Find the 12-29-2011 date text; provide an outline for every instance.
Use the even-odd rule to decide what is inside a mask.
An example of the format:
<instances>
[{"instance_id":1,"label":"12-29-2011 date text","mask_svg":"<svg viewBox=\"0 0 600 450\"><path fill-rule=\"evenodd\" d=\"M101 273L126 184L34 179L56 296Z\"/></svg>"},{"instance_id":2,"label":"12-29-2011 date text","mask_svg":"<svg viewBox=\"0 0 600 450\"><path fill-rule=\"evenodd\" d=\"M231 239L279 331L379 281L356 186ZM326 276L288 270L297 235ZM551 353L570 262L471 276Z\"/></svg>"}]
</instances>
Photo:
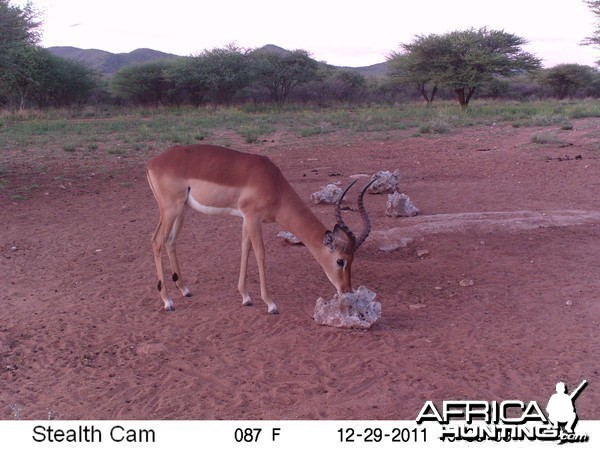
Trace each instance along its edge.
<instances>
[{"instance_id":1,"label":"12-29-2011 date text","mask_svg":"<svg viewBox=\"0 0 600 450\"><path fill-rule=\"evenodd\" d=\"M338 429L339 438L340 442L371 442L375 443L380 442L417 443L425 443L427 440L427 430L424 428L406 428L396 427L388 430L377 427L366 427L360 430L351 427Z\"/></svg>"}]
</instances>

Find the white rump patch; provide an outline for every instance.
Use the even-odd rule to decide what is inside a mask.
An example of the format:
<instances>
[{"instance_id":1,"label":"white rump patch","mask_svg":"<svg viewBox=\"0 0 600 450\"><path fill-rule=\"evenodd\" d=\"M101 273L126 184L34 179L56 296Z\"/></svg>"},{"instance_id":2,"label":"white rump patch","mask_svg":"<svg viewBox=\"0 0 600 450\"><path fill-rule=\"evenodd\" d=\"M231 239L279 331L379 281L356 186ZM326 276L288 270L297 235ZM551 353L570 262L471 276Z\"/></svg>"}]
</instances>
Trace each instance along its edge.
<instances>
[{"instance_id":1,"label":"white rump patch","mask_svg":"<svg viewBox=\"0 0 600 450\"><path fill-rule=\"evenodd\" d=\"M190 193L188 196L188 203L190 207L197 211L202 213L211 215L220 214L227 214L240 217L243 217L241 212L237 209L224 207L226 208L207 206L202 204L198 202L194 199Z\"/></svg>"}]
</instances>

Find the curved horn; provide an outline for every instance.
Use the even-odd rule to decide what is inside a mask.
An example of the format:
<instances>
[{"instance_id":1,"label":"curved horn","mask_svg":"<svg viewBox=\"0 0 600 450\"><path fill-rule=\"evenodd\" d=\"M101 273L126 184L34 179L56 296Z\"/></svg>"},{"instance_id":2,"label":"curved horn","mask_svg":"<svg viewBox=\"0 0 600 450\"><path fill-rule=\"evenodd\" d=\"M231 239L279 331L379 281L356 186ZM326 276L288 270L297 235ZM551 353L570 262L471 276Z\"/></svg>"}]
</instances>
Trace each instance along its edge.
<instances>
[{"instance_id":1,"label":"curved horn","mask_svg":"<svg viewBox=\"0 0 600 450\"><path fill-rule=\"evenodd\" d=\"M358 180L354 180L351 184L347 186L335 203L335 216L337 223L341 226L345 226L345 223L342 218L341 213L340 206L341 208L341 203L346 194L349 190Z\"/></svg>"},{"instance_id":2,"label":"curved horn","mask_svg":"<svg viewBox=\"0 0 600 450\"><path fill-rule=\"evenodd\" d=\"M358 208L362 218L364 226L363 230L360 236L356 239L354 251L355 249L355 252L366 239L370 233L371 229L371 223L366 210L364 206L363 198L366 191L379 177L375 177L368 183L364 186L359 195L358 200Z\"/></svg>"},{"instance_id":3,"label":"curved horn","mask_svg":"<svg viewBox=\"0 0 600 450\"><path fill-rule=\"evenodd\" d=\"M349 227L346 224L342 217L341 212L341 203L344 197L349 190L358 180L354 180L350 185L349 184L335 203L335 218L338 226L348 237L352 246L352 247L356 247L356 237Z\"/></svg>"}]
</instances>

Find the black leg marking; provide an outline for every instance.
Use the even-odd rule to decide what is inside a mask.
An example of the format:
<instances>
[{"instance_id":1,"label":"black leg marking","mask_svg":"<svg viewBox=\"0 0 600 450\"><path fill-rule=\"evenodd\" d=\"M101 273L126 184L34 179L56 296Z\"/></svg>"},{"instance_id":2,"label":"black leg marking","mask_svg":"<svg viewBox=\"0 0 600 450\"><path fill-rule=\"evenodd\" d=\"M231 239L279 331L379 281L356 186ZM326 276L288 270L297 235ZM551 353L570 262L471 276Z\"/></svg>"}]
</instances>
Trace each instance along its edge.
<instances>
[{"instance_id":1,"label":"black leg marking","mask_svg":"<svg viewBox=\"0 0 600 450\"><path fill-rule=\"evenodd\" d=\"M179 278L178 274L177 273L173 273L172 278L173 282L177 282Z\"/></svg>"},{"instance_id":2,"label":"black leg marking","mask_svg":"<svg viewBox=\"0 0 600 450\"><path fill-rule=\"evenodd\" d=\"M158 287L157 285L158 291L160 291L162 290L162 282L160 279L158 282Z\"/></svg>"}]
</instances>

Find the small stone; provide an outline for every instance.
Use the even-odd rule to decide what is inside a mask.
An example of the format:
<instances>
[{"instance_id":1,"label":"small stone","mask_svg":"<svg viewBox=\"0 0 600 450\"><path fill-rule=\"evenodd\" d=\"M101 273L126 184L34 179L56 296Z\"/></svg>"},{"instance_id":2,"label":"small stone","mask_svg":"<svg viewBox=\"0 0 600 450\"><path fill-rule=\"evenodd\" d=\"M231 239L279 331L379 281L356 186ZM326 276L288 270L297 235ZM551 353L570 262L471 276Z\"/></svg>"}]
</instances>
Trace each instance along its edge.
<instances>
[{"instance_id":1,"label":"small stone","mask_svg":"<svg viewBox=\"0 0 600 450\"><path fill-rule=\"evenodd\" d=\"M462 287L470 287L474 285L474 280L468 279L464 279L460 281L459 284Z\"/></svg>"},{"instance_id":2,"label":"small stone","mask_svg":"<svg viewBox=\"0 0 600 450\"><path fill-rule=\"evenodd\" d=\"M290 232L286 231L282 231L277 234L277 237L283 238L287 243L294 245L302 245L302 242L295 235Z\"/></svg>"},{"instance_id":3,"label":"small stone","mask_svg":"<svg viewBox=\"0 0 600 450\"><path fill-rule=\"evenodd\" d=\"M407 247L414 242L414 239L409 237L403 237L397 242L390 243L382 245L378 249L382 251L388 253Z\"/></svg>"},{"instance_id":4,"label":"small stone","mask_svg":"<svg viewBox=\"0 0 600 450\"><path fill-rule=\"evenodd\" d=\"M419 250L417 250L417 255L419 258L423 258L427 257L430 253L429 250L423 249Z\"/></svg>"},{"instance_id":5,"label":"small stone","mask_svg":"<svg viewBox=\"0 0 600 450\"><path fill-rule=\"evenodd\" d=\"M422 303L419 303L415 304L411 304L408 306L410 310L416 310L427 307L426 306L426 305Z\"/></svg>"},{"instance_id":6,"label":"small stone","mask_svg":"<svg viewBox=\"0 0 600 450\"><path fill-rule=\"evenodd\" d=\"M13 251L17 251L18 249L18 247L16 246L12 246L11 249Z\"/></svg>"},{"instance_id":7,"label":"small stone","mask_svg":"<svg viewBox=\"0 0 600 450\"><path fill-rule=\"evenodd\" d=\"M390 253L398 250L403 247L398 243L395 243L391 244L386 244L379 247L379 250L384 252L386 253Z\"/></svg>"},{"instance_id":8,"label":"small stone","mask_svg":"<svg viewBox=\"0 0 600 450\"><path fill-rule=\"evenodd\" d=\"M567 300L565 304L568 306L572 306L572 304L573 304L571 300Z\"/></svg>"},{"instance_id":9,"label":"small stone","mask_svg":"<svg viewBox=\"0 0 600 450\"><path fill-rule=\"evenodd\" d=\"M159 343L142 343L137 346L135 351L139 355L150 355L166 353L168 350L165 344Z\"/></svg>"},{"instance_id":10,"label":"small stone","mask_svg":"<svg viewBox=\"0 0 600 450\"><path fill-rule=\"evenodd\" d=\"M434 289L438 291L441 291L443 288L440 286L435 286Z\"/></svg>"}]
</instances>

